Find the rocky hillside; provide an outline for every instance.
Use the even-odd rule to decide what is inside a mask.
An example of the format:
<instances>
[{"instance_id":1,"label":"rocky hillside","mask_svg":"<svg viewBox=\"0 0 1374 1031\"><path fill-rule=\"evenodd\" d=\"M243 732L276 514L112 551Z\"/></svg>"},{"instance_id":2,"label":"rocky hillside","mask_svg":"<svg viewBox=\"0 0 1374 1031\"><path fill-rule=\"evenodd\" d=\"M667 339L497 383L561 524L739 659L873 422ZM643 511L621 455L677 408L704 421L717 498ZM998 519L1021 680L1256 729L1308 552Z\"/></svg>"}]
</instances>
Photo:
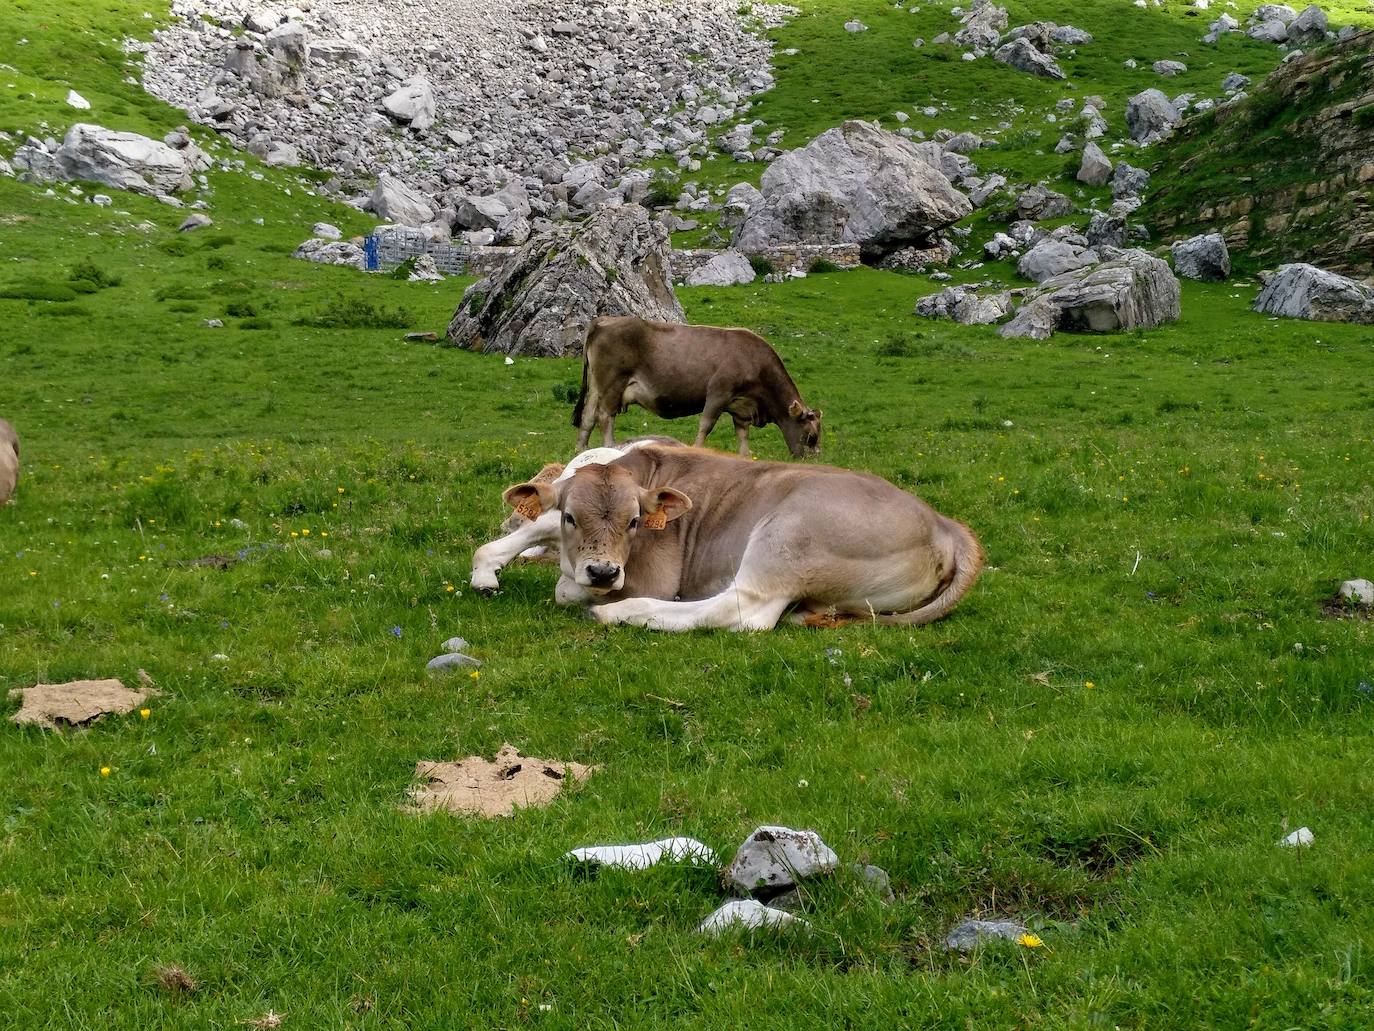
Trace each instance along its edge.
<instances>
[{"instance_id":1,"label":"rocky hillside","mask_svg":"<svg viewBox=\"0 0 1374 1031\"><path fill-rule=\"evenodd\" d=\"M1152 226L1168 239L1205 231L1221 231L1232 251L1254 267L1298 260L1365 276L1374 270L1374 30L1365 30L1285 63L1253 88L1244 103L1219 106L1186 122L1163 151L1145 209Z\"/></svg>"}]
</instances>

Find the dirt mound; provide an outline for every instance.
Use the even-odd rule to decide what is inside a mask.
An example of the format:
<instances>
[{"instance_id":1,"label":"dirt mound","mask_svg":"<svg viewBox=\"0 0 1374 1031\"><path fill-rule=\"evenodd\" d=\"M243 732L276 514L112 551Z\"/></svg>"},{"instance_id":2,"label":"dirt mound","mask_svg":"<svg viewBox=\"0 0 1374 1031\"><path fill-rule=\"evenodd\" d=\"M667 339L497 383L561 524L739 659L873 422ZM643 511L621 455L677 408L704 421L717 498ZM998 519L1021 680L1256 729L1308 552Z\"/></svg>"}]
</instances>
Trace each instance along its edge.
<instances>
[{"instance_id":1,"label":"dirt mound","mask_svg":"<svg viewBox=\"0 0 1374 1031\"><path fill-rule=\"evenodd\" d=\"M147 675L139 671L143 686L140 690L128 690L118 679L82 680L60 684L38 684L28 688L17 688L9 691L9 698L21 700L21 708L12 718L17 725L34 725L55 730L65 727L85 726L108 714L124 714L132 711L150 697L158 694Z\"/></svg>"},{"instance_id":2,"label":"dirt mound","mask_svg":"<svg viewBox=\"0 0 1374 1031\"><path fill-rule=\"evenodd\" d=\"M492 817L511 817L517 808L546 806L558 795L569 780L582 781L599 768L576 763L523 756L512 745L504 744L492 761L475 755L455 762L420 761L416 766L416 778L422 782L410 791L415 810L422 812L446 811Z\"/></svg>"}]
</instances>

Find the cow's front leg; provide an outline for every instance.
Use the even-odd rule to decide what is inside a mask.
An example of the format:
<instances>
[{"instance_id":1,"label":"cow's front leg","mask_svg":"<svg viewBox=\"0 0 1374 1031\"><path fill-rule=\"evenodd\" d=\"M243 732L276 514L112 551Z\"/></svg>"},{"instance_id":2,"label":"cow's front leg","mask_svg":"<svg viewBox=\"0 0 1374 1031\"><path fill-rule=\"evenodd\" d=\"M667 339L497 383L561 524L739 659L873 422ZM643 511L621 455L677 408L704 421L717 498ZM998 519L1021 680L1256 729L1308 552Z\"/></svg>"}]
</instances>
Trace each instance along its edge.
<instances>
[{"instance_id":1,"label":"cow's front leg","mask_svg":"<svg viewBox=\"0 0 1374 1031\"><path fill-rule=\"evenodd\" d=\"M555 602L560 605L568 606L577 605L589 605L597 600L599 596L593 595L571 578L564 574L560 576L555 588Z\"/></svg>"},{"instance_id":2,"label":"cow's front leg","mask_svg":"<svg viewBox=\"0 0 1374 1031\"><path fill-rule=\"evenodd\" d=\"M501 569L529 548L540 546L554 546L558 544L561 513L555 510L544 513L506 536L482 546L474 553L472 573L470 583L474 589L485 592L496 591L499 587L498 575Z\"/></svg>"},{"instance_id":3,"label":"cow's front leg","mask_svg":"<svg viewBox=\"0 0 1374 1031\"><path fill-rule=\"evenodd\" d=\"M769 597L731 585L719 594L710 598L685 602L646 598L634 598L590 607L591 614L601 623L610 625L624 623L658 630L677 631L714 628L734 630L763 630L773 628L789 604L791 599Z\"/></svg>"}]
</instances>

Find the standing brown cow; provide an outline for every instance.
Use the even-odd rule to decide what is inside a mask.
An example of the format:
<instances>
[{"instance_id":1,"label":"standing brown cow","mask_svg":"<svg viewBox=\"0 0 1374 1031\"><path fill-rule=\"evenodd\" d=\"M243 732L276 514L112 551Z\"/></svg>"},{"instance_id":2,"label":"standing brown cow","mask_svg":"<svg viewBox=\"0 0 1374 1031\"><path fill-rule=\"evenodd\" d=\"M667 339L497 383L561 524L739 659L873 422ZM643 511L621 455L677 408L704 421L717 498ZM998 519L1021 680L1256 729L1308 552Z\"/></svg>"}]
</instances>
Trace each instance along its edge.
<instances>
[{"instance_id":1,"label":"standing brown cow","mask_svg":"<svg viewBox=\"0 0 1374 1031\"><path fill-rule=\"evenodd\" d=\"M764 339L746 329L680 325L647 321L634 316L602 317L593 320L585 342L582 385L572 421L579 430L577 451L585 450L593 428L600 425L606 447L614 445L614 418L634 403L665 419L701 413L694 445L702 447L721 415L729 412L734 422L740 454L747 457L749 427L777 423L793 457L819 453L822 412L807 407L779 357Z\"/></svg>"}]
</instances>

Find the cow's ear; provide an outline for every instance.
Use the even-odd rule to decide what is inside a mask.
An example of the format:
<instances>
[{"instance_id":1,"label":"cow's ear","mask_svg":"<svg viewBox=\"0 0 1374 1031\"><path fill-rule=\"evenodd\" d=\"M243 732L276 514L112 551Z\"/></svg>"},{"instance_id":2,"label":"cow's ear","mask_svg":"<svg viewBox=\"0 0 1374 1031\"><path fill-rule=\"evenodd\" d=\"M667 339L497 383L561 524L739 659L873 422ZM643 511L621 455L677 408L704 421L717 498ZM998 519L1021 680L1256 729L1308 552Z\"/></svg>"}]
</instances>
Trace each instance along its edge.
<instances>
[{"instance_id":1,"label":"cow's ear","mask_svg":"<svg viewBox=\"0 0 1374 1031\"><path fill-rule=\"evenodd\" d=\"M799 399L794 399L789 406L788 413L792 418L799 418L805 413L805 407Z\"/></svg>"},{"instance_id":2,"label":"cow's ear","mask_svg":"<svg viewBox=\"0 0 1374 1031\"><path fill-rule=\"evenodd\" d=\"M557 508L556 492L549 483L527 482L510 487L503 494L504 502L529 521L534 521L545 511Z\"/></svg>"},{"instance_id":3,"label":"cow's ear","mask_svg":"<svg viewBox=\"0 0 1374 1031\"><path fill-rule=\"evenodd\" d=\"M640 503L643 516L642 525L648 529L663 529L667 522L677 518L692 507L692 502L686 495L672 488L666 487L651 489L642 489Z\"/></svg>"}]
</instances>

